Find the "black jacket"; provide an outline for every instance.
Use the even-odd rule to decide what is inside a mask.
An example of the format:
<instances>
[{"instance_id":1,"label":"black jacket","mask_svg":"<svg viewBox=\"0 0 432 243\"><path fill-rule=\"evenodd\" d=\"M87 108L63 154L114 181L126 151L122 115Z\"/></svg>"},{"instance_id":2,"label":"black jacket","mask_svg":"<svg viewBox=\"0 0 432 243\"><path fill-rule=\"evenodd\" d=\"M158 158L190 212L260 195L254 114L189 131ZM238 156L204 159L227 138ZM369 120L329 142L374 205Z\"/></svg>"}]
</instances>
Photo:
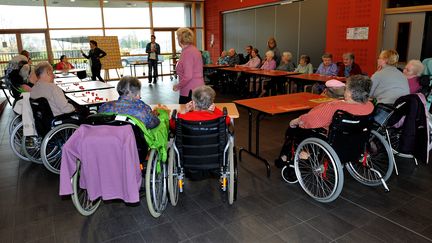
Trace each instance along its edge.
<instances>
[{"instance_id":1,"label":"black jacket","mask_svg":"<svg viewBox=\"0 0 432 243\"><path fill-rule=\"evenodd\" d=\"M158 60L158 56L160 53L160 45L157 43L155 43L156 55L156 60ZM149 55L148 61L149 59L150 61L151 46L151 42L147 44L146 47L146 53L150 54Z\"/></svg>"},{"instance_id":2,"label":"black jacket","mask_svg":"<svg viewBox=\"0 0 432 243\"><path fill-rule=\"evenodd\" d=\"M92 66L93 65L101 65L100 58L102 58L107 55L104 51L97 47L95 49L91 49L88 54L89 55L83 54L84 58L91 59Z\"/></svg>"}]
</instances>

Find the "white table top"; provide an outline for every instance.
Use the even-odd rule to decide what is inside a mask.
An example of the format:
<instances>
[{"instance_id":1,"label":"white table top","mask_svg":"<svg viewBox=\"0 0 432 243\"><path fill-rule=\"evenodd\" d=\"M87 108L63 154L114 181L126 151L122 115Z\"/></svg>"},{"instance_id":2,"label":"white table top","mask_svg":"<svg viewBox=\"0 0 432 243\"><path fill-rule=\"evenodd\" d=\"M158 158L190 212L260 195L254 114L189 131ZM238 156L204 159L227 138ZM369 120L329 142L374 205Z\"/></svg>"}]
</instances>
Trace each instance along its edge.
<instances>
[{"instance_id":1,"label":"white table top","mask_svg":"<svg viewBox=\"0 0 432 243\"><path fill-rule=\"evenodd\" d=\"M65 94L67 98L71 99L72 101L81 106L88 106L99 105L105 103L109 101L117 100L119 96L117 91L114 89L104 89L102 90L98 90L81 92L67 93Z\"/></svg>"},{"instance_id":2,"label":"white table top","mask_svg":"<svg viewBox=\"0 0 432 243\"><path fill-rule=\"evenodd\" d=\"M73 83L82 82L79 78L75 76L76 77L66 78L55 78L54 81L55 84L60 85L58 84Z\"/></svg>"},{"instance_id":3,"label":"white table top","mask_svg":"<svg viewBox=\"0 0 432 243\"><path fill-rule=\"evenodd\" d=\"M58 73L60 74L55 74L55 77L58 78L73 78L78 76L72 73Z\"/></svg>"},{"instance_id":4,"label":"white table top","mask_svg":"<svg viewBox=\"0 0 432 243\"><path fill-rule=\"evenodd\" d=\"M74 68L76 69L70 69L69 68L68 73L73 73L81 71L86 71L86 69L80 69ZM63 73L63 70L54 70L55 75L56 74L60 74Z\"/></svg>"},{"instance_id":5,"label":"white table top","mask_svg":"<svg viewBox=\"0 0 432 243\"><path fill-rule=\"evenodd\" d=\"M68 83L64 83L56 84L66 93L76 92L87 91L96 90L107 89L111 89L115 87L111 85L110 84L98 81L94 81L92 82L80 82Z\"/></svg>"}]
</instances>

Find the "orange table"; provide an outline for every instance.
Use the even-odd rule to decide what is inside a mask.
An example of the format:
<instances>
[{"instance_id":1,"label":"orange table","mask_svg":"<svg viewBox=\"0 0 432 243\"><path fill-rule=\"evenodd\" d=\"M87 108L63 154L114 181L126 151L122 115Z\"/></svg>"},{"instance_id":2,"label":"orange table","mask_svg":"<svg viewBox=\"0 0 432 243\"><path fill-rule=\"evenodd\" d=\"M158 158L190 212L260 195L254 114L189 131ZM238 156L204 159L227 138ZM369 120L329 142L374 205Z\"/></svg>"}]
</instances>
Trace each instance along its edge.
<instances>
[{"instance_id":1,"label":"orange table","mask_svg":"<svg viewBox=\"0 0 432 243\"><path fill-rule=\"evenodd\" d=\"M214 64L206 64L202 66L204 67L202 68L207 69L216 69L220 68L229 67L229 65L225 64L226 65Z\"/></svg>"},{"instance_id":2,"label":"orange table","mask_svg":"<svg viewBox=\"0 0 432 243\"><path fill-rule=\"evenodd\" d=\"M303 80L307 81L318 82L325 82L331 79L336 79L342 82L346 82L346 78L344 77L331 76L316 74L300 74L298 75L294 75L289 77L292 79Z\"/></svg>"},{"instance_id":3,"label":"orange table","mask_svg":"<svg viewBox=\"0 0 432 243\"><path fill-rule=\"evenodd\" d=\"M260 160L267 166L267 176L270 177L270 166L267 160L259 156L259 139L260 135L259 131L260 125L260 121L264 115L268 115L275 116L273 115L283 114L296 111L309 110L318 105L333 100L320 95L308 93L297 93L293 94L283 95L259 98L239 100L235 100L234 103L247 109L249 117L248 140L248 149L240 148L239 153L239 159L241 160L243 151ZM252 129L253 111L257 112L255 130L256 128L256 133L255 137L256 141L255 152L252 152Z\"/></svg>"},{"instance_id":4,"label":"orange table","mask_svg":"<svg viewBox=\"0 0 432 243\"><path fill-rule=\"evenodd\" d=\"M291 72L279 70L264 70L258 69L260 70L247 70L244 72L250 74L254 75L254 80L253 78L254 84L253 89L254 87L254 93L256 93L256 87L257 77L259 76L266 77L270 78L272 82L275 82L275 78L280 78L286 77L299 74L298 72ZM260 80L258 81L262 82L262 80ZM261 88L261 82L260 85L259 85ZM276 79L277 82L278 79Z\"/></svg>"}]
</instances>

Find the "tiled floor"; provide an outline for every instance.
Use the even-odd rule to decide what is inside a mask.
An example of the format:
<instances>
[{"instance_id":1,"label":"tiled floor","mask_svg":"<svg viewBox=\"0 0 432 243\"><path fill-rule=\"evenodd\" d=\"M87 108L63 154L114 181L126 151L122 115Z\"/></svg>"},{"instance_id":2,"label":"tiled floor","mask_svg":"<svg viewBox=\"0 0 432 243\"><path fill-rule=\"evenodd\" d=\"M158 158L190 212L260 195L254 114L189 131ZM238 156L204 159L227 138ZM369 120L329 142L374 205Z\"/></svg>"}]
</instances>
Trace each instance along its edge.
<instances>
[{"instance_id":1,"label":"tiled floor","mask_svg":"<svg viewBox=\"0 0 432 243\"><path fill-rule=\"evenodd\" d=\"M382 187L372 188L363 186L345 174L345 182L342 194L335 202L328 204L317 203L309 198L298 185L288 185L282 181L278 170L272 166L272 174L269 180L265 175L265 167L258 161L246 155L243 161L239 163L239 197L232 207L223 201L216 180L186 182L186 191L181 195L178 206L174 207L169 206L164 214L158 219L151 218L145 203L132 207L120 202L105 202L92 217L79 216L70 199L58 197L58 176L51 174L42 166L20 161L13 154L8 143L9 137L7 125L14 115L8 106L0 119L0 242L181 242L368 242L427 242L432 240L432 168L422 163L416 168L410 160L399 160L400 175L391 177L389 184L391 191L385 194ZM294 115L263 119L262 126L261 152L264 157L272 161L278 154L288 122ZM144 81L142 96L147 103L175 103L178 98L171 90L172 84L166 77L164 81L150 87ZM236 122L236 147L247 146L247 113L240 109L241 116ZM231 101L231 97L219 95L218 101Z\"/></svg>"}]
</instances>

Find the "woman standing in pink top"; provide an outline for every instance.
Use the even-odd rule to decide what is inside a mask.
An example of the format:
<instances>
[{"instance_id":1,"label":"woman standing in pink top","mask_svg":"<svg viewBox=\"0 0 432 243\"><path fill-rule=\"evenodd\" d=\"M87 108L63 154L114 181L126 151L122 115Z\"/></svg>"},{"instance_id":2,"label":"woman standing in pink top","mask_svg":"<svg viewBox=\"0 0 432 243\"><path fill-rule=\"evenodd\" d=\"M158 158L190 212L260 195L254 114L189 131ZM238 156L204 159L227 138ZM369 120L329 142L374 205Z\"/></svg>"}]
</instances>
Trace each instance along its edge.
<instances>
[{"instance_id":1,"label":"woman standing in pink top","mask_svg":"<svg viewBox=\"0 0 432 243\"><path fill-rule=\"evenodd\" d=\"M182 48L182 53L181 53L179 61L177 62L176 71L179 79L179 83L173 86L173 91L180 91L179 104L185 104L191 101L191 95L193 90L198 87L204 85L203 72L203 64L202 57L200 52L193 44L194 37L193 33L190 29L186 28L179 28L176 32L179 44Z\"/></svg>"}]
</instances>

